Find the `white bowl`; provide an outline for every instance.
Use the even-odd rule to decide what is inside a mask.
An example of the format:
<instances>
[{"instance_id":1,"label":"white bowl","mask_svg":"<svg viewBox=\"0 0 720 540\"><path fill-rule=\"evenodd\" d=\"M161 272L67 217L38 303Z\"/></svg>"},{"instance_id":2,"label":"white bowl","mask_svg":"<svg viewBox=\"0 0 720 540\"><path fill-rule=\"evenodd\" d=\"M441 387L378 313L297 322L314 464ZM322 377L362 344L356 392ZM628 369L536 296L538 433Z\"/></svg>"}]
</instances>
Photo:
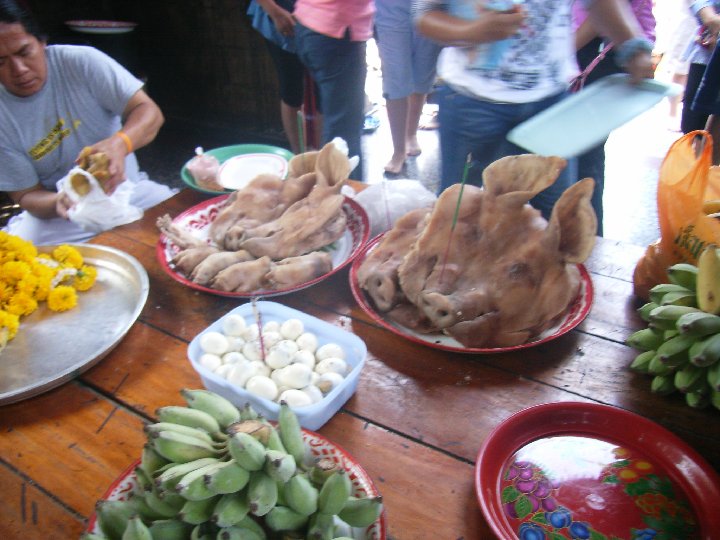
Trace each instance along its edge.
<instances>
[{"instance_id":1,"label":"white bowl","mask_svg":"<svg viewBox=\"0 0 720 540\"><path fill-rule=\"evenodd\" d=\"M317 318L275 302L259 301L255 303L263 324L272 321L282 322L295 317L302 321L306 331L314 333L317 337L319 346L329 343L336 343L342 347L345 353L349 371L342 382L315 404L293 409L302 427L311 430L317 430L326 423L355 392L367 353L367 348L364 342L355 335ZM252 303L249 302L234 309L213 323L190 342L188 349L188 356L193 367L199 374L206 388L228 399L239 408L249 402L257 412L271 420L277 420L279 412L279 403L252 394L243 388L236 386L199 363L200 358L203 352L200 346L200 337L208 331L223 332L223 319L232 314L242 315L248 325L256 323Z\"/></svg>"}]
</instances>

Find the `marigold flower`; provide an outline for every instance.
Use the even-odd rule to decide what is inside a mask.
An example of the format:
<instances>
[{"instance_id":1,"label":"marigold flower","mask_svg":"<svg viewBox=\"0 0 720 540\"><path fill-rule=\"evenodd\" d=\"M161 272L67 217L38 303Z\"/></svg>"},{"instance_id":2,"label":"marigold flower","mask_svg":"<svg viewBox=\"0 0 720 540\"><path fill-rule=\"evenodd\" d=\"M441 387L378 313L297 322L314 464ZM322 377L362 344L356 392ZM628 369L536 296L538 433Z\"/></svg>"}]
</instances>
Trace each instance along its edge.
<instances>
[{"instance_id":1,"label":"marigold flower","mask_svg":"<svg viewBox=\"0 0 720 540\"><path fill-rule=\"evenodd\" d=\"M0 310L0 328L7 329L8 333L7 339L9 340L15 337L19 327L19 317L4 310Z\"/></svg>"},{"instance_id":2,"label":"marigold flower","mask_svg":"<svg viewBox=\"0 0 720 540\"><path fill-rule=\"evenodd\" d=\"M72 286L60 285L50 290L47 299L47 306L53 311L59 312L71 309L77 305L77 295L76 291Z\"/></svg>"},{"instance_id":3,"label":"marigold flower","mask_svg":"<svg viewBox=\"0 0 720 540\"><path fill-rule=\"evenodd\" d=\"M83 265L83 257L77 249L68 245L61 245L54 249L52 253L53 258L62 264L78 269Z\"/></svg>"},{"instance_id":4,"label":"marigold flower","mask_svg":"<svg viewBox=\"0 0 720 540\"><path fill-rule=\"evenodd\" d=\"M20 291L15 293L6 305L5 310L10 313L20 316L26 316L37 310L37 301L30 295L22 291Z\"/></svg>"},{"instance_id":5,"label":"marigold flower","mask_svg":"<svg viewBox=\"0 0 720 540\"><path fill-rule=\"evenodd\" d=\"M85 291L91 288L95 283L97 276L97 269L91 266L83 265L77 272L73 285L78 291Z\"/></svg>"}]
</instances>

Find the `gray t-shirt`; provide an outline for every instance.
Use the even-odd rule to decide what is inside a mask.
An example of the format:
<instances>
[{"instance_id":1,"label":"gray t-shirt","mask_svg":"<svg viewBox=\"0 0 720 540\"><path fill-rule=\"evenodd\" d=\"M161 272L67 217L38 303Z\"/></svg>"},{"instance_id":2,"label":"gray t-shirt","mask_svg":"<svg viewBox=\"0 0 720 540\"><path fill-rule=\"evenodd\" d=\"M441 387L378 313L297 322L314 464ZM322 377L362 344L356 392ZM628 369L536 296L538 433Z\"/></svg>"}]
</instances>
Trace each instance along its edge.
<instances>
[{"instance_id":1,"label":"gray t-shirt","mask_svg":"<svg viewBox=\"0 0 720 540\"><path fill-rule=\"evenodd\" d=\"M55 190L57 181L68 173L82 148L109 137L121 127L121 115L131 97L144 85L111 57L93 48L84 46L54 45L46 48L48 70L46 83L38 93L29 97L16 97L0 85L0 191L17 191L32 187L39 182L47 189ZM131 153L126 160L126 174L129 181L137 181L139 171L135 155Z\"/></svg>"}]
</instances>

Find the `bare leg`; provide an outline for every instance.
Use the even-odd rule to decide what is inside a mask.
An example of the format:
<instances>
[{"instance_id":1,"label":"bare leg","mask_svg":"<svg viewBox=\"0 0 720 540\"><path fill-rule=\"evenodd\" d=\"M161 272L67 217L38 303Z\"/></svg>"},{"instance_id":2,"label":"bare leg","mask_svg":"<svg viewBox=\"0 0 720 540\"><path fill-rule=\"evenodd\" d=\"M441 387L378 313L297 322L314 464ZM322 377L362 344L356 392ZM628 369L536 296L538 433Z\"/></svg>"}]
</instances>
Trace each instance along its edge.
<instances>
[{"instance_id":1,"label":"bare leg","mask_svg":"<svg viewBox=\"0 0 720 540\"><path fill-rule=\"evenodd\" d=\"M281 121L292 152L296 154L300 152L300 147L298 121L298 114L300 108L293 107L282 101L280 103Z\"/></svg>"},{"instance_id":2,"label":"bare leg","mask_svg":"<svg viewBox=\"0 0 720 540\"><path fill-rule=\"evenodd\" d=\"M407 155L412 156L420 155L421 151L417 138L417 133L419 122L426 99L426 94L412 93L407 100L408 104L407 117L406 139Z\"/></svg>"},{"instance_id":3,"label":"bare leg","mask_svg":"<svg viewBox=\"0 0 720 540\"><path fill-rule=\"evenodd\" d=\"M386 100L386 105L393 145L393 154L391 159L385 167L385 171L394 174L400 173L405 162L407 149L406 148L406 130L408 118L408 98L401 98L399 99L390 99Z\"/></svg>"},{"instance_id":4,"label":"bare leg","mask_svg":"<svg viewBox=\"0 0 720 540\"><path fill-rule=\"evenodd\" d=\"M679 106L682 101L683 94L681 93L676 96L669 98L670 104L670 108L669 113L671 118L675 118L677 115ZM672 82L679 84L684 87L687 81L687 75L677 73L673 73Z\"/></svg>"}]
</instances>

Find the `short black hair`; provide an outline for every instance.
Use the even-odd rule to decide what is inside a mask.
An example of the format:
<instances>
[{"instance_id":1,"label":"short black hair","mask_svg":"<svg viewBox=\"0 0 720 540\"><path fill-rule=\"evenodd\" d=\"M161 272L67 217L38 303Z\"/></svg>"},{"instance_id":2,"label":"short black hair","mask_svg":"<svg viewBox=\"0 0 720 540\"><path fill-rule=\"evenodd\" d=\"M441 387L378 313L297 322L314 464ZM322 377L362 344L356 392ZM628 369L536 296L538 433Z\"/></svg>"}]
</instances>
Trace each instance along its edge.
<instances>
[{"instance_id":1,"label":"short black hair","mask_svg":"<svg viewBox=\"0 0 720 540\"><path fill-rule=\"evenodd\" d=\"M47 36L28 9L13 0L0 0L0 23L13 24L20 24L24 27L25 31L42 41L46 40Z\"/></svg>"}]
</instances>

